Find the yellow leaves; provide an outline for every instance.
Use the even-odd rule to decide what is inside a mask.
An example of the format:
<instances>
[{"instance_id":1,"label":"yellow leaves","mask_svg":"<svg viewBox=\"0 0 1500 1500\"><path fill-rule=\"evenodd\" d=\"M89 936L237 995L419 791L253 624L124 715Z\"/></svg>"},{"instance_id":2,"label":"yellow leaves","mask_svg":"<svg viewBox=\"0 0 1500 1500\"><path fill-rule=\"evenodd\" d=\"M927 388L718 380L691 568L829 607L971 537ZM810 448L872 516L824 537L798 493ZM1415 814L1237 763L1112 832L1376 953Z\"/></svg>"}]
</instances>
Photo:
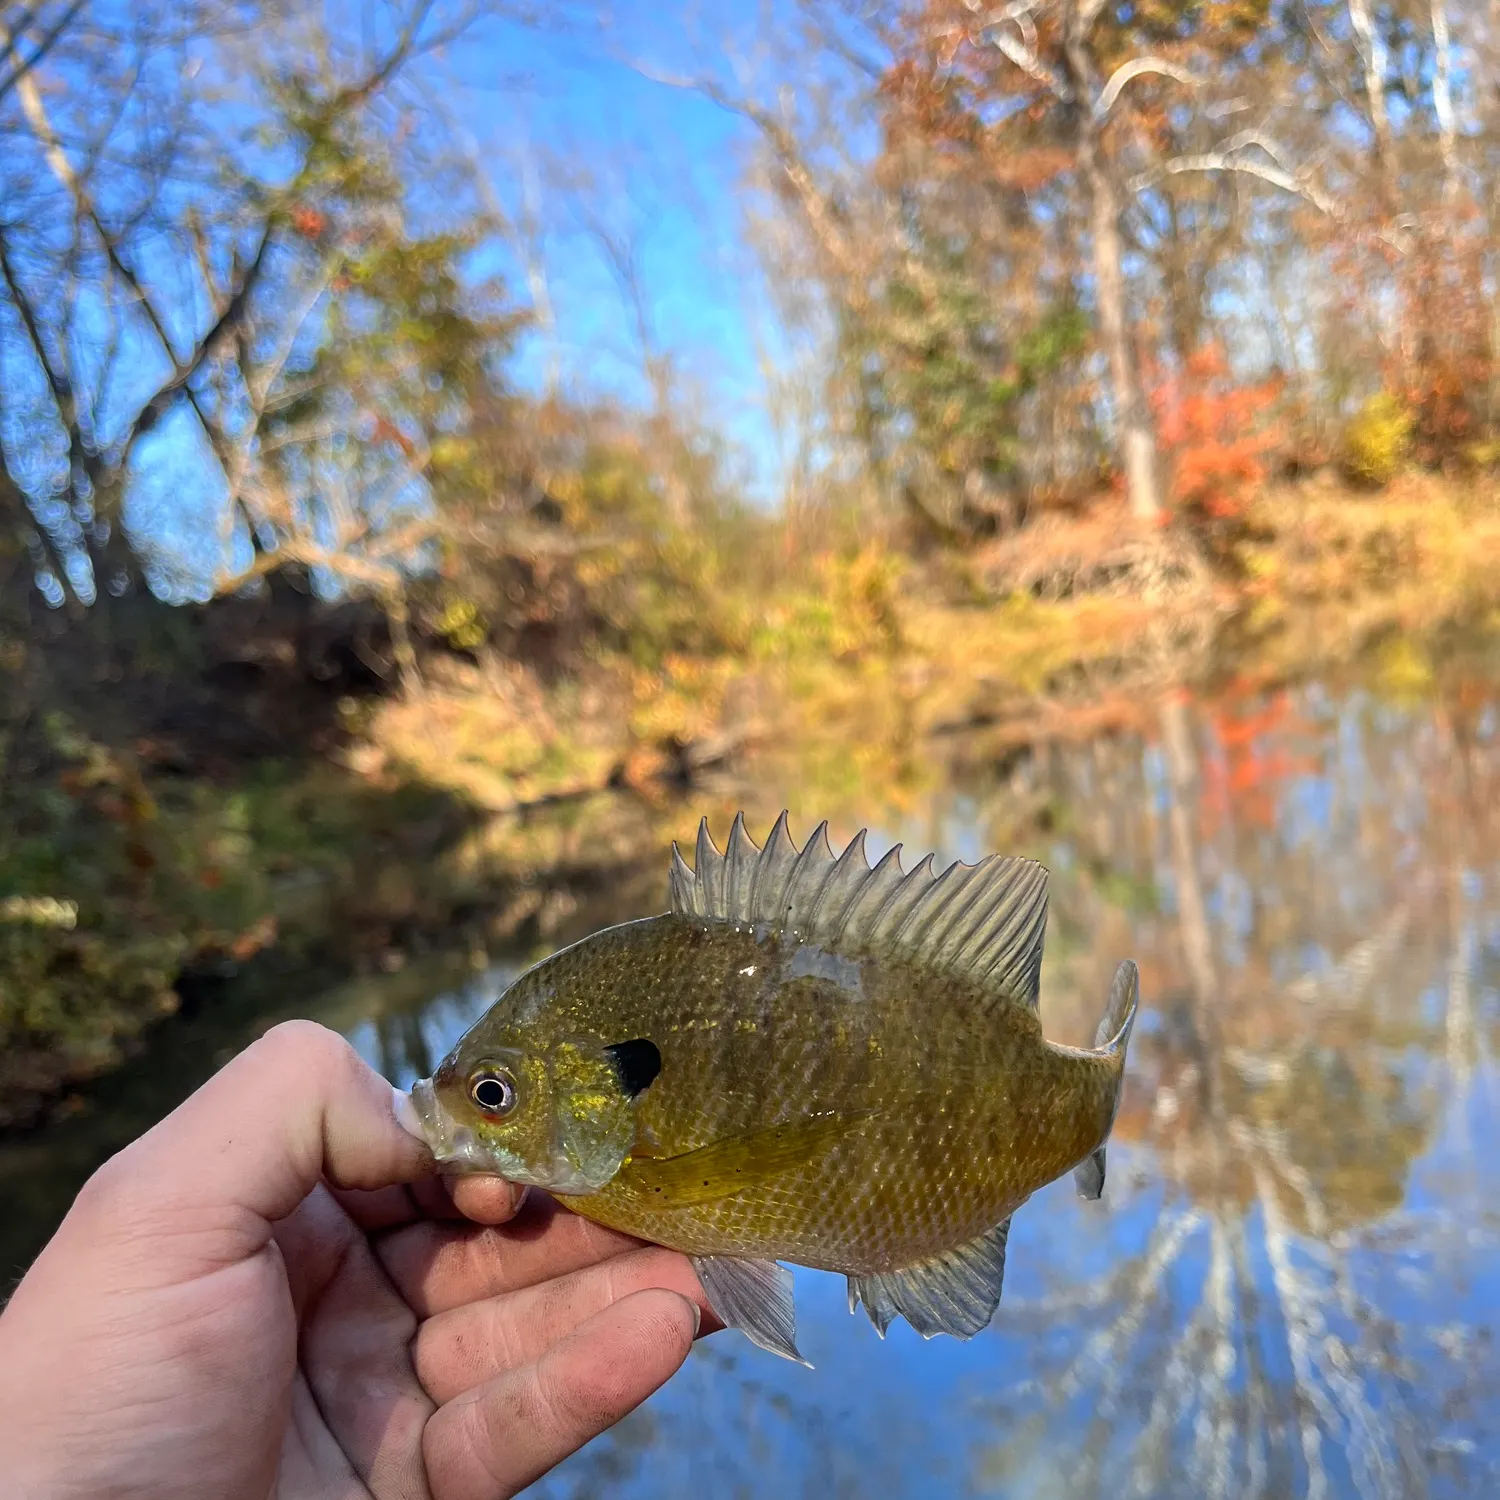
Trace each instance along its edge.
<instances>
[{"instance_id":1,"label":"yellow leaves","mask_svg":"<svg viewBox=\"0 0 1500 1500\"><path fill-rule=\"evenodd\" d=\"M651 745L689 745L714 733L720 725L729 688L744 669L733 658L696 658L676 654L668 656L657 670L633 672L631 686L632 705L628 722L631 735Z\"/></svg>"},{"instance_id":2,"label":"yellow leaves","mask_svg":"<svg viewBox=\"0 0 1500 1500\"><path fill-rule=\"evenodd\" d=\"M442 609L431 627L454 648L460 650L474 650L484 643L489 633L488 623L475 601L455 591L450 591L445 597Z\"/></svg>"},{"instance_id":3,"label":"yellow leaves","mask_svg":"<svg viewBox=\"0 0 1500 1500\"><path fill-rule=\"evenodd\" d=\"M1252 581L1247 591L1256 601L1246 623L1262 637L1261 652L1305 669L1309 661L1356 654L1389 632L1421 637L1456 619L1479 619L1500 597L1500 579L1490 561L1500 548L1500 498L1493 479L1478 477L1459 483L1439 477L1406 472L1378 496L1355 493L1330 480L1281 487L1259 498L1251 513L1256 540L1242 548L1241 561ZM1408 657L1384 663L1394 691L1422 691L1422 665Z\"/></svg>"},{"instance_id":4,"label":"yellow leaves","mask_svg":"<svg viewBox=\"0 0 1500 1500\"><path fill-rule=\"evenodd\" d=\"M762 664L783 663L802 667L830 660L852 664L872 655L887 655L901 648L899 584L904 562L880 544L870 544L852 554L822 554L813 559L807 576L786 582L761 608L750 638L751 658Z\"/></svg>"},{"instance_id":5,"label":"yellow leaves","mask_svg":"<svg viewBox=\"0 0 1500 1500\"><path fill-rule=\"evenodd\" d=\"M1380 649L1377 659L1377 680L1384 695L1398 702L1419 700L1425 696L1433 682L1433 668L1426 652L1410 636L1398 636L1390 640Z\"/></svg>"},{"instance_id":6,"label":"yellow leaves","mask_svg":"<svg viewBox=\"0 0 1500 1500\"><path fill-rule=\"evenodd\" d=\"M1415 422L1413 416L1396 396L1383 391L1366 401L1349 425L1344 438L1344 465L1349 475L1357 482L1383 488L1395 477L1410 449Z\"/></svg>"},{"instance_id":7,"label":"yellow leaves","mask_svg":"<svg viewBox=\"0 0 1500 1500\"><path fill-rule=\"evenodd\" d=\"M13 895L0 900L0 923L14 923L71 930L78 925L78 905L76 901L58 899L53 897Z\"/></svg>"},{"instance_id":8,"label":"yellow leaves","mask_svg":"<svg viewBox=\"0 0 1500 1500\"><path fill-rule=\"evenodd\" d=\"M429 463L432 468L456 468L471 461L476 454L477 446L471 438L455 434L434 437L429 446Z\"/></svg>"},{"instance_id":9,"label":"yellow leaves","mask_svg":"<svg viewBox=\"0 0 1500 1500\"><path fill-rule=\"evenodd\" d=\"M582 504L584 497L584 485L581 473L574 471L563 471L547 476L546 493L563 508L565 516L572 521L578 519L575 509Z\"/></svg>"}]
</instances>

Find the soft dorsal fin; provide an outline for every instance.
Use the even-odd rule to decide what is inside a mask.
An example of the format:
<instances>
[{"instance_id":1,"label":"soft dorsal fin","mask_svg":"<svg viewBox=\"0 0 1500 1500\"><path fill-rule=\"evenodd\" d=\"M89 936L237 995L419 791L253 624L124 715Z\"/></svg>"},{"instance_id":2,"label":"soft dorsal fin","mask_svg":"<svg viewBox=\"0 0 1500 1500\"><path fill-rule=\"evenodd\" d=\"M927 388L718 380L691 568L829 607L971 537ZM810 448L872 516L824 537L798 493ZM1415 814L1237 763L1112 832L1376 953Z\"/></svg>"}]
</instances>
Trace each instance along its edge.
<instances>
[{"instance_id":1,"label":"soft dorsal fin","mask_svg":"<svg viewBox=\"0 0 1500 1500\"><path fill-rule=\"evenodd\" d=\"M902 869L898 844L872 870L866 857L863 829L837 857L828 843L826 822L820 824L800 851L791 837L783 811L762 849L749 838L741 813L734 820L725 852L721 854L709 835L706 818L699 825L693 869L673 844L670 892L673 912L745 926L764 926L843 954L894 955L978 980L988 989L1036 1006L1047 911L1047 870L1034 860L993 855L974 864L955 863L937 874L930 854L908 873Z\"/></svg>"}]
</instances>

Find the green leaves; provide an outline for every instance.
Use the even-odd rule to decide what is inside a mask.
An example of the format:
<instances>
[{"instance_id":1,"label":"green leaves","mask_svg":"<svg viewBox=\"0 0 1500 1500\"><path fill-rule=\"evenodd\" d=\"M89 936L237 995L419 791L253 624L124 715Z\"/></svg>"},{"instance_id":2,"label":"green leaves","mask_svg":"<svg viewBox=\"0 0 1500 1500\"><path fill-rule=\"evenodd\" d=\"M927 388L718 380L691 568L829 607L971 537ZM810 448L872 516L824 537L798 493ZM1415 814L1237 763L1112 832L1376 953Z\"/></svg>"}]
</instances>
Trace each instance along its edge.
<instances>
[{"instance_id":1,"label":"green leaves","mask_svg":"<svg viewBox=\"0 0 1500 1500\"><path fill-rule=\"evenodd\" d=\"M1034 322L1005 307L1002 288L992 281L993 269L982 243L949 241L945 246L923 241L925 254L908 274L892 277L882 298L861 309L845 308L840 356L850 384L858 391L857 426L880 460L900 473L932 475L945 509L963 505L977 479L985 489L1005 485L1015 478L1021 454L1022 403L1044 380L1080 358L1090 343L1087 318L1071 297L1044 309Z\"/></svg>"}]
</instances>

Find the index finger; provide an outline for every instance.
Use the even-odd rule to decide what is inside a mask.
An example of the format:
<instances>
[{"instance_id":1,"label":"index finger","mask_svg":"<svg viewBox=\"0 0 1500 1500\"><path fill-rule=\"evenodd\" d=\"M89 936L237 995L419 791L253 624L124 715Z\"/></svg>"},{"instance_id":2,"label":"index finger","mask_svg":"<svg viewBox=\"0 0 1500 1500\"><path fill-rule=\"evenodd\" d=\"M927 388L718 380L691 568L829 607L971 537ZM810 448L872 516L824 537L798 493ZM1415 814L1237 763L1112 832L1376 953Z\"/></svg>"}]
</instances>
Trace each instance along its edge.
<instances>
[{"instance_id":1,"label":"index finger","mask_svg":"<svg viewBox=\"0 0 1500 1500\"><path fill-rule=\"evenodd\" d=\"M375 1239L375 1251L383 1267L405 1301L423 1319L489 1297L521 1289L588 1267L608 1258L640 1248L642 1242L571 1213L543 1194L532 1193L519 1213L505 1226L460 1226L429 1221L398 1229Z\"/></svg>"},{"instance_id":2,"label":"index finger","mask_svg":"<svg viewBox=\"0 0 1500 1500\"><path fill-rule=\"evenodd\" d=\"M475 1180L480 1189L466 1191L461 1202L455 1200L454 1184L465 1179L431 1176L410 1183L373 1190L334 1190L334 1196L354 1221L367 1232L391 1229L428 1220L467 1221L489 1224L502 1224L512 1219L526 1198L527 1188L493 1176Z\"/></svg>"},{"instance_id":3,"label":"index finger","mask_svg":"<svg viewBox=\"0 0 1500 1500\"><path fill-rule=\"evenodd\" d=\"M665 1382L685 1361L699 1324L696 1306L676 1292L653 1288L636 1292L596 1314L531 1364L503 1374L451 1400L431 1417L424 1432L423 1453L435 1500L497 1500L514 1495L635 1408Z\"/></svg>"},{"instance_id":4,"label":"index finger","mask_svg":"<svg viewBox=\"0 0 1500 1500\"><path fill-rule=\"evenodd\" d=\"M270 1237L273 1223L288 1215L322 1180L337 1188L377 1189L412 1182L437 1171L430 1151L397 1119L397 1096L340 1035L314 1023L300 1021L280 1024L234 1058L168 1116L99 1169L80 1195L76 1211L118 1217L121 1204L150 1215L190 1213L201 1221L236 1225L244 1255L256 1252ZM224 1253L221 1237L203 1248L210 1261Z\"/></svg>"}]
</instances>

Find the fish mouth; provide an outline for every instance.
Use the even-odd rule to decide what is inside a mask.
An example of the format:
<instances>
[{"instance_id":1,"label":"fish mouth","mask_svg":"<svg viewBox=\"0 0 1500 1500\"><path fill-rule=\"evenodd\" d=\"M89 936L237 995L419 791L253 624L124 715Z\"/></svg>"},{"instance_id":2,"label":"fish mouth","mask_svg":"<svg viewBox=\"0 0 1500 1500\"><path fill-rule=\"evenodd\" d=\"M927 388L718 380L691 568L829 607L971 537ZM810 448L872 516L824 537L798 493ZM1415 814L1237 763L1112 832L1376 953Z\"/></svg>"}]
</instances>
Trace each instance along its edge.
<instances>
[{"instance_id":1,"label":"fish mouth","mask_svg":"<svg viewBox=\"0 0 1500 1500\"><path fill-rule=\"evenodd\" d=\"M492 1154L470 1128L458 1124L442 1105L430 1078L418 1080L411 1089L409 1097L427 1144L437 1162L451 1172L498 1173Z\"/></svg>"},{"instance_id":2,"label":"fish mouth","mask_svg":"<svg viewBox=\"0 0 1500 1500\"><path fill-rule=\"evenodd\" d=\"M538 1187L559 1195L580 1195L594 1192L604 1185L560 1148L554 1150L551 1160L542 1168L531 1167L508 1150L484 1142L470 1127L459 1124L441 1104L431 1078L418 1080L408 1095L427 1145L445 1173L500 1176L513 1183Z\"/></svg>"}]
</instances>

